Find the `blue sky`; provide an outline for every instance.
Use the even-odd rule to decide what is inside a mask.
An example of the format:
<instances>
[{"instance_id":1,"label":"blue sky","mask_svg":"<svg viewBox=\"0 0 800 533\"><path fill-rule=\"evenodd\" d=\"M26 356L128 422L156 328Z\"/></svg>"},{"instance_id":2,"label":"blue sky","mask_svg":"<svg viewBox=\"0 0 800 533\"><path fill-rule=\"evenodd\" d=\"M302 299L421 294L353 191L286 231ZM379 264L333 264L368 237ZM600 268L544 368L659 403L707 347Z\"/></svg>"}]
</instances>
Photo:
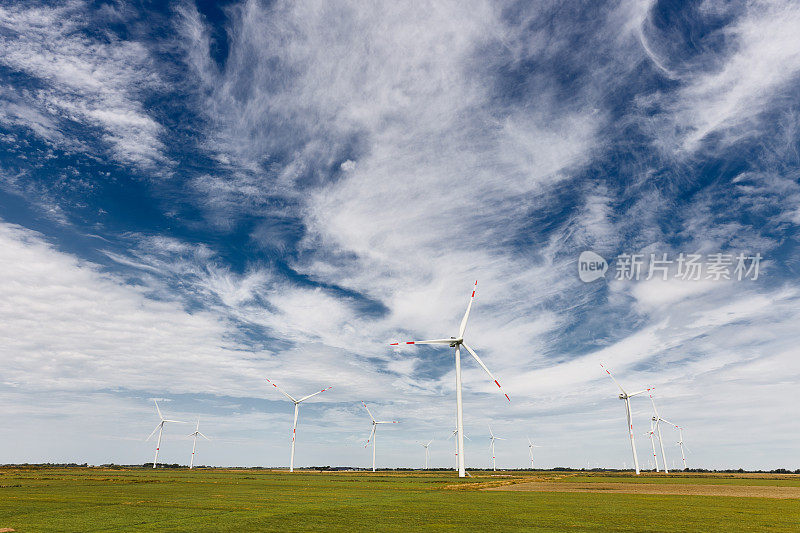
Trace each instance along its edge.
<instances>
[{"instance_id":1,"label":"blue sky","mask_svg":"<svg viewBox=\"0 0 800 533\"><path fill-rule=\"evenodd\" d=\"M526 466L528 435L540 444L540 466L630 466L623 406L599 362L609 365L626 388L654 387L662 416L684 426L690 467L800 468L795 449L800 432L791 407L800 399L798 233L800 222L799 154L800 6L790 1L704 2L439 2L414 5L310 2L75 2L6 2L0 9L0 351L4 367L0 387L0 462L62 461L135 463L151 460L152 444L141 442L157 421L151 399L161 397L165 414L182 420L201 418L201 430L214 440L199 447L197 462L222 465L287 465L292 406L264 382L266 376L296 396L335 386L300 409L297 465L369 465L369 420L358 401L367 401L377 416L401 421L379 434L378 465L418 465L425 459L421 443L433 439L431 463L451 466L455 400L452 353L432 347L389 348L390 341L454 335L475 279L480 280L468 339L514 400L509 404L471 359L464 362L467 464L479 468L489 461L487 421L504 440L497 445L498 466ZM668 279L616 280L614 258L622 254L761 254L756 280L681 280L672 266ZM612 263L606 277L586 284L577 277L577 258L591 249ZM650 406L645 397L633 402L639 456L647 467ZM188 428L168 427L163 460L189 462ZM667 454L677 462L676 436L666 430Z\"/></svg>"}]
</instances>

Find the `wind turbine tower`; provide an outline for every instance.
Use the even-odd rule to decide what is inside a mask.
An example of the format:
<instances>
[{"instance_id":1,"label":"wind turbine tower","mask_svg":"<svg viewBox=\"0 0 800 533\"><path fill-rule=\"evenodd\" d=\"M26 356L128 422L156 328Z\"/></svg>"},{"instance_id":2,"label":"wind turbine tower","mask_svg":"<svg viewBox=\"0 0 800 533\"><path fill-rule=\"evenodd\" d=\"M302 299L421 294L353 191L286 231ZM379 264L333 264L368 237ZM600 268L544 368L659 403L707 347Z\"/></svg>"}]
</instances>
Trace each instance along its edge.
<instances>
[{"instance_id":1,"label":"wind turbine tower","mask_svg":"<svg viewBox=\"0 0 800 533\"><path fill-rule=\"evenodd\" d=\"M152 437L158 430L157 446L155 451L155 455L153 464L153 468L157 468L158 457L160 449L162 438L163 430L166 423L183 423L185 422L174 420L166 419L163 417L157 402L158 401L154 400L155 405L160 421L156 427L147 438L146 441L149 441Z\"/></svg>"},{"instance_id":2,"label":"wind turbine tower","mask_svg":"<svg viewBox=\"0 0 800 533\"><path fill-rule=\"evenodd\" d=\"M455 349L455 375L456 379L457 435L458 477L466 477L464 462L462 385L461 366L461 346L465 348L491 379L502 391L502 387L473 349L464 342L464 336L470 312L474 299L477 285L476 281L464 316L459 327L458 336L447 339L439 339L419 341L407 341L403 343L396 342L391 344L392 346L426 344L443 344ZM505 397L510 401L510 397L504 393Z\"/></svg>"},{"instance_id":3,"label":"wind turbine tower","mask_svg":"<svg viewBox=\"0 0 800 533\"><path fill-rule=\"evenodd\" d=\"M365 447L369 445L370 441L372 441L372 471L375 472L376 470L375 464L376 456L376 430L378 425L383 424L395 424L399 422L395 421L377 421L373 416L364 402L362 400L362 404L368 413L371 419L372 423L372 429L369 437L365 445Z\"/></svg>"},{"instance_id":4,"label":"wind turbine tower","mask_svg":"<svg viewBox=\"0 0 800 533\"><path fill-rule=\"evenodd\" d=\"M294 419L292 431L290 462L290 472L293 472L294 457L295 453L296 431L300 403L315 396L332 388L332 386L298 399L296 399L278 387L276 384L265 378L267 382L271 384L275 388L290 400L294 405Z\"/></svg>"},{"instance_id":5,"label":"wind turbine tower","mask_svg":"<svg viewBox=\"0 0 800 533\"><path fill-rule=\"evenodd\" d=\"M617 381L609 370L601 363L601 366L620 389L619 399L624 401L626 413L628 430L629 436L636 474L639 475L640 471L638 459L635 445L634 434L632 423L632 414L630 404L630 398L644 393L648 393L653 388L650 388L629 394L622 387Z\"/></svg>"},{"instance_id":6,"label":"wind turbine tower","mask_svg":"<svg viewBox=\"0 0 800 533\"><path fill-rule=\"evenodd\" d=\"M199 417L197 420L196 428L195 432L187 435L193 437L193 443L191 459L189 468L192 469L195 456L196 449L197 437L200 436L207 440L211 440L209 438L199 431Z\"/></svg>"}]
</instances>

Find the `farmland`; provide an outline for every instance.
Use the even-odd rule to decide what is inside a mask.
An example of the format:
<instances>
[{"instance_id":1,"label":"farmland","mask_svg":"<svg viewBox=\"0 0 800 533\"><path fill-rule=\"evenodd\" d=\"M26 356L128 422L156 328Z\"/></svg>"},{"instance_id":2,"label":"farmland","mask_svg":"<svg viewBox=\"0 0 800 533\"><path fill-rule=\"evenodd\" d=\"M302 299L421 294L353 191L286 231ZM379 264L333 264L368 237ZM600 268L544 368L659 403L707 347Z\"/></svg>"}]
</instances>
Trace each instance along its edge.
<instances>
[{"instance_id":1,"label":"farmland","mask_svg":"<svg viewBox=\"0 0 800 533\"><path fill-rule=\"evenodd\" d=\"M326 472L262 470L188 469L20 468L0 468L0 531L112 531L116 530L213 531L275 530L308 531L403 531L472 529L506 531L794 531L800 521L800 475L755 475L683 474L632 476L627 474L543 472L473 472L473 477L462 481L445 471ZM649 493L647 487L656 487L665 493ZM703 495L704 489L718 495Z\"/></svg>"}]
</instances>

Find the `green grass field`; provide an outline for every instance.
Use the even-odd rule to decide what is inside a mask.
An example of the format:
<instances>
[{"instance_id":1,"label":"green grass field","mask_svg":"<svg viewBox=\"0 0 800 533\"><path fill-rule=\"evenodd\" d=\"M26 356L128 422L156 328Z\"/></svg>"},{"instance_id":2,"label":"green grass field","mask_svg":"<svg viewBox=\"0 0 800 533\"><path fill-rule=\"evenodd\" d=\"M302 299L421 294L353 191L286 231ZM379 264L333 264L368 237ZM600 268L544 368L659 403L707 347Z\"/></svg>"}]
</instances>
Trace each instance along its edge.
<instances>
[{"instance_id":1,"label":"green grass field","mask_svg":"<svg viewBox=\"0 0 800 533\"><path fill-rule=\"evenodd\" d=\"M552 483L568 483L572 481L633 481L633 475L581 475L513 473L511 477L490 476L488 472L475 473L473 478L459 481L452 472L297 473L257 470L199 470L6 468L0 470L0 531L116 531L125 530L210 531L442 531L489 530L510 531L797 531L800 527L800 499L668 495L483 491L487 485L530 479L557 478ZM677 475L669 478L643 477L638 481L650 483L767 483L800 485L800 479L744 479Z\"/></svg>"}]
</instances>

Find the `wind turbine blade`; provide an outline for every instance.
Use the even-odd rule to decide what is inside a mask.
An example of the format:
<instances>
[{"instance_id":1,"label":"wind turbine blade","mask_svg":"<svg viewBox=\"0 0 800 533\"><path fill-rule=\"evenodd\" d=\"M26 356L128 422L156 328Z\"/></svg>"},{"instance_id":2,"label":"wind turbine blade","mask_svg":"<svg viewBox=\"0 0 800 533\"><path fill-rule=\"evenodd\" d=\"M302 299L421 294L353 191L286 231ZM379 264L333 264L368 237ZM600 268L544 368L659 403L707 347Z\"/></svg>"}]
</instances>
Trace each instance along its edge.
<instances>
[{"instance_id":1,"label":"wind turbine blade","mask_svg":"<svg viewBox=\"0 0 800 533\"><path fill-rule=\"evenodd\" d=\"M374 423L375 421L375 420L372 414L364 402L363 401L361 402L364 407L373 421Z\"/></svg>"},{"instance_id":2,"label":"wind turbine blade","mask_svg":"<svg viewBox=\"0 0 800 533\"><path fill-rule=\"evenodd\" d=\"M427 443L426 447L429 446L430 446L434 439L432 439Z\"/></svg>"},{"instance_id":3,"label":"wind turbine blade","mask_svg":"<svg viewBox=\"0 0 800 533\"><path fill-rule=\"evenodd\" d=\"M374 435L376 430L376 427L373 423L373 426L370 435L367 440L364 446L365 448L368 446Z\"/></svg>"},{"instance_id":4,"label":"wind turbine blade","mask_svg":"<svg viewBox=\"0 0 800 533\"><path fill-rule=\"evenodd\" d=\"M471 309L474 299L477 286L477 281L476 279L473 289L465 314L461 322L459 330L459 337L463 337Z\"/></svg>"},{"instance_id":5,"label":"wind turbine blade","mask_svg":"<svg viewBox=\"0 0 800 533\"><path fill-rule=\"evenodd\" d=\"M163 422L179 423L184 424L189 423L187 422L174 420L168 419L164 419Z\"/></svg>"},{"instance_id":6,"label":"wind turbine blade","mask_svg":"<svg viewBox=\"0 0 800 533\"><path fill-rule=\"evenodd\" d=\"M447 440L449 440L455 436L458 432L457 428L456 430L454 430L448 438Z\"/></svg>"},{"instance_id":7,"label":"wind turbine blade","mask_svg":"<svg viewBox=\"0 0 800 533\"><path fill-rule=\"evenodd\" d=\"M410 341L390 343L390 346L397 346L405 344L405 345L426 344L448 344L452 343L455 339L434 339L432 340Z\"/></svg>"},{"instance_id":8,"label":"wind turbine blade","mask_svg":"<svg viewBox=\"0 0 800 533\"><path fill-rule=\"evenodd\" d=\"M494 438L494 435L491 428L490 424L487 423L488 429L489 429L491 438Z\"/></svg>"},{"instance_id":9,"label":"wind turbine blade","mask_svg":"<svg viewBox=\"0 0 800 533\"><path fill-rule=\"evenodd\" d=\"M331 386L324 389L314 393L306 396L298 400L297 399L297 403L303 402L303 401L308 399L332 388L334 386Z\"/></svg>"},{"instance_id":10,"label":"wind turbine blade","mask_svg":"<svg viewBox=\"0 0 800 533\"><path fill-rule=\"evenodd\" d=\"M275 383L271 382L268 378L265 378L268 383L269 383L279 391L285 396L293 402L297 401L290 395L278 387Z\"/></svg>"},{"instance_id":11,"label":"wind turbine blade","mask_svg":"<svg viewBox=\"0 0 800 533\"><path fill-rule=\"evenodd\" d=\"M163 417L157 402L154 398L154 400L155 406L160 419L163 420Z\"/></svg>"},{"instance_id":12,"label":"wind turbine blade","mask_svg":"<svg viewBox=\"0 0 800 533\"><path fill-rule=\"evenodd\" d=\"M649 397L650 397L654 412L657 419L659 418L659 416L652 394L650 394Z\"/></svg>"},{"instance_id":13,"label":"wind turbine blade","mask_svg":"<svg viewBox=\"0 0 800 533\"><path fill-rule=\"evenodd\" d=\"M495 378L486 366L478 356L472 348L465 344L462 344L478 363L490 377L509 401L511 401L509 396L503 390L497 379Z\"/></svg>"},{"instance_id":14,"label":"wind turbine blade","mask_svg":"<svg viewBox=\"0 0 800 533\"><path fill-rule=\"evenodd\" d=\"M628 394L628 397L631 397L646 393L648 393L653 390L655 389L653 388L647 388L647 389L635 392L635 393Z\"/></svg>"},{"instance_id":15,"label":"wind turbine blade","mask_svg":"<svg viewBox=\"0 0 800 533\"><path fill-rule=\"evenodd\" d=\"M198 434L207 440L210 440L208 441L212 440L206 436L202 433L198 432Z\"/></svg>"},{"instance_id":16,"label":"wind turbine blade","mask_svg":"<svg viewBox=\"0 0 800 533\"><path fill-rule=\"evenodd\" d=\"M379 424L396 424L400 422L396 421L377 421L374 423Z\"/></svg>"},{"instance_id":17,"label":"wind turbine blade","mask_svg":"<svg viewBox=\"0 0 800 533\"><path fill-rule=\"evenodd\" d=\"M530 437L528 435L527 439L529 443L530 446L533 446L533 442L532 444Z\"/></svg>"},{"instance_id":18,"label":"wind turbine blade","mask_svg":"<svg viewBox=\"0 0 800 533\"><path fill-rule=\"evenodd\" d=\"M602 364L604 363L600 363L600 365L606 372L611 378L621 391L623 394L627 394L623 388L621 386L614 377L612 373Z\"/></svg>"},{"instance_id":19,"label":"wind turbine blade","mask_svg":"<svg viewBox=\"0 0 800 533\"><path fill-rule=\"evenodd\" d=\"M161 427L162 423L163 422L160 422L151 433L145 440L145 442L149 441L156 432Z\"/></svg>"}]
</instances>

